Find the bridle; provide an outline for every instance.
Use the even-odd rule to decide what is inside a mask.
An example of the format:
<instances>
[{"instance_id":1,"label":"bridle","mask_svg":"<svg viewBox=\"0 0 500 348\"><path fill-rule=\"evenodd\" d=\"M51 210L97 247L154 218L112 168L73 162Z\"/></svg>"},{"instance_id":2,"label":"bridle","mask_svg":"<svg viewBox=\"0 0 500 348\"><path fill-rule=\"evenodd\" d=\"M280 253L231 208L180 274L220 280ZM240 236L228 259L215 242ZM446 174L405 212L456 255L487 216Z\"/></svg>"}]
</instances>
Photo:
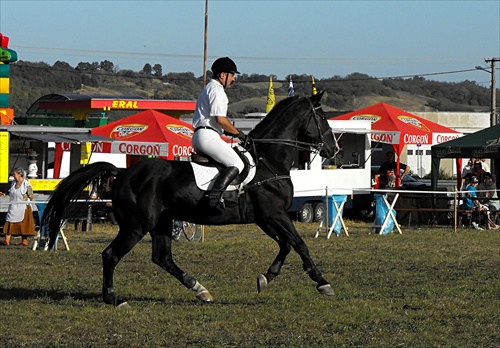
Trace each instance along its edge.
<instances>
[{"instance_id":1,"label":"bridle","mask_svg":"<svg viewBox=\"0 0 500 348\"><path fill-rule=\"evenodd\" d=\"M310 97L306 97L313 115L309 119L305 129L307 129L312 119L314 119L319 136L319 142L313 143L304 142L292 139L256 139L248 137L243 147L247 149L251 148L251 154L255 161L255 167L260 163L268 169L273 176L245 186L245 190L260 186L265 183L285 179L290 179L290 175L278 175L266 162L264 158L259 156L255 144L258 143L279 144L294 147L300 150L310 151L313 147L315 154L318 154L325 145L324 138L329 132L333 132L329 126L327 130L322 131L322 130L319 118L326 120L326 116L321 112L321 114L316 111L321 110L321 106L314 107ZM295 102L284 110L283 113L295 104Z\"/></svg>"},{"instance_id":2,"label":"bridle","mask_svg":"<svg viewBox=\"0 0 500 348\"><path fill-rule=\"evenodd\" d=\"M313 117L312 116L309 120L308 124L310 123L311 119L312 118L314 119L318 132L320 138L320 142L314 145L310 145L319 153L324 146L325 145L324 138L328 133L333 132L331 128L328 125L328 129L322 132L321 126L319 121L319 117L326 121L326 117L321 108L321 104L316 107L312 104L311 98L307 98L307 102L308 101L312 111ZM321 112L319 116L318 115L317 110L321 110ZM306 128L308 128L307 124Z\"/></svg>"},{"instance_id":3,"label":"bridle","mask_svg":"<svg viewBox=\"0 0 500 348\"><path fill-rule=\"evenodd\" d=\"M300 150L311 151L311 148L313 148L315 152L319 153L325 144L324 139L327 134L333 131L329 126L327 130L322 131L319 119L320 117L324 120L326 120L325 116L322 112L319 116L317 110L321 110L321 105L315 107L312 102L310 97L306 97L310 107L306 113L310 110L312 111L312 115L309 119L306 128L307 129L312 119L314 119L318 132L319 136L319 142L315 143L304 142L293 139L256 139L252 138L248 140L252 147L255 147L255 143L268 143L285 145L294 147ZM295 104L295 103L287 107L282 113L284 113Z\"/></svg>"}]
</instances>

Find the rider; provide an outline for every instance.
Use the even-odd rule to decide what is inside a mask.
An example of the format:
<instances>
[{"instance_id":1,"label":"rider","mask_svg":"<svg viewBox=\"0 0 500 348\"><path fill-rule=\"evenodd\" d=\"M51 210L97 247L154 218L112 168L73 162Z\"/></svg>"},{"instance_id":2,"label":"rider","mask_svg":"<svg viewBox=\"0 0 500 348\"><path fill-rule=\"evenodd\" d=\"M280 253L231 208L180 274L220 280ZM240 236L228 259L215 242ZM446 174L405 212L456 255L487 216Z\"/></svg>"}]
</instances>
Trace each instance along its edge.
<instances>
[{"instance_id":1,"label":"rider","mask_svg":"<svg viewBox=\"0 0 500 348\"><path fill-rule=\"evenodd\" d=\"M211 190L208 194L209 206L214 207L225 208L224 200L222 198L222 194L229 184L241 173L244 168L244 163L228 143L221 139L222 134L238 137L240 140L245 141L246 136L242 131L235 128L227 118L228 102L228 98L224 89L230 87L235 80L235 74L239 73L233 60L227 57L222 57L214 61L211 68L213 75L212 79L204 88L197 100L193 121L194 135L192 139L193 147L196 152L206 154L218 162L226 166L219 174Z\"/></svg>"}]
</instances>

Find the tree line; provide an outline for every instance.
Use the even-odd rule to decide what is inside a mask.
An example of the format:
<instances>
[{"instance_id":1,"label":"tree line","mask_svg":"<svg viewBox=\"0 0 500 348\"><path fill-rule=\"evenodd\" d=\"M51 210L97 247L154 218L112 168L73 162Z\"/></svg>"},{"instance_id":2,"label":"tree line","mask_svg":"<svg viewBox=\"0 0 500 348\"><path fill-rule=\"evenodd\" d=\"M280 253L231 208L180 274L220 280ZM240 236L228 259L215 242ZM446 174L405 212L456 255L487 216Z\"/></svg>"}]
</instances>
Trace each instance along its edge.
<instances>
[{"instance_id":1,"label":"tree line","mask_svg":"<svg viewBox=\"0 0 500 348\"><path fill-rule=\"evenodd\" d=\"M122 70L109 60L99 62L80 62L74 67L63 61L57 61L52 65L42 62L19 61L11 64L10 83L10 97L9 106L15 109L15 114L23 116L31 104L44 95L54 93L87 93L89 89L94 94L113 94L136 95L150 99L195 100L203 87L203 76L196 77L192 72L165 72L161 64L146 63L141 71L126 69ZM422 77L404 78L376 78L362 73L356 72L343 77L337 76L315 80L317 89L326 91L322 103L337 110L354 110L355 101L362 96L374 96L397 97L399 91L413 95L425 97L426 101L421 110L430 108L440 111L488 111L490 103L490 89L468 80L456 83L428 80ZM267 86L270 76L261 74L241 74L232 88L227 90L231 103L267 95ZM290 74L296 94L308 96L311 92L311 75ZM286 96L288 92L288 81L281 81L273 74L273 81L283 83L275 84L275 96ZM265 105L253 105L246 108L245 112L265 112Z\"/></svg>"}]
</instances>

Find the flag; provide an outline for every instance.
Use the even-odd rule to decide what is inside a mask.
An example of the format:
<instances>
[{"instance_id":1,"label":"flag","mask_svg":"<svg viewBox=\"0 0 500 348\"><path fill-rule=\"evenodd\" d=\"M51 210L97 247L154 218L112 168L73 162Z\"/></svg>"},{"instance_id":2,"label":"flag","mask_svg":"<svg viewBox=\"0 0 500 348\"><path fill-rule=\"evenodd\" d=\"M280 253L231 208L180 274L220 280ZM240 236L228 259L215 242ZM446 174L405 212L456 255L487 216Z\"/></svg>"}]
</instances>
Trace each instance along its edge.
<instances>
[{"instance_id":1,"label":"flag","mask_svg":"<svg viewBox=\"0 0 500 348\"><path fill-rule=\"evenodd\" d=\"M315 81L313 75L312 77L312 95L316 95L317 94L317 90L315 86Z\"/></svg>"},{"instance_id":2,"label":"flag","mask_svg":"<svg viewBox=\"0 0 500 348\"><path fill-rule=\"evenodd\" d=\"M288 97L293 97L294 95L294 91L293 84L291 76L290 77L290 78L288 90Z\"/></svg>"},{"instance_id":3,"label":"flag","mask_svg":"<svg viewBox=\"0 0 500 348\"><path fill-rule=\"evenodd\" d=\"M266 109L266 113L268 113L271 111L275 104L275 97L272 79L272 76L270 76L269 86L268 91L267 102Z\"/></svg>"}]
</instances>

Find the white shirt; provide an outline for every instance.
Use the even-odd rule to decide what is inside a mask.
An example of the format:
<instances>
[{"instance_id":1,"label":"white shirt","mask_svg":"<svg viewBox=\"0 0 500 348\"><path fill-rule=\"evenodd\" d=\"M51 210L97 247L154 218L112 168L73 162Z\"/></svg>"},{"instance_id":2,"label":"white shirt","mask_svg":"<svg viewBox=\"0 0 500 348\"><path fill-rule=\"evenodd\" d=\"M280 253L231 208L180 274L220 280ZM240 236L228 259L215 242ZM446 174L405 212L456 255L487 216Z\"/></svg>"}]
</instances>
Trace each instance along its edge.
<instances>
[{"instance_id":1,"label":"white shirt","mask_svg":"<svg viewBox=\"0 0 500 348\"><path fill-rule=\"evenodd\" d=\"M201 127L210 127L217 131L221 135L223 131L221 127L214 116L221 116L226 117L228 108L228 99L223 87L219 81L212 79L205 87L199 96L197 100L195 111L194 110L193 125L194 129Z\"/></svg>"},{"instance_id":2,"label":"white shirt","mask_svg":"<svg viewBox=\"0 0 500 348\"><path fill-rule=\"evenodd\" d=\"M482 168L485 172L489 172L490 174L490 169L488 163L484 162L486 161L481 161Z\"/></svg>"},{"instance_id":3,"label":"white shirt","mask_svg":"<svg viewBox=\"0 0 500 348\"><path fill-rule=\"evenodd\" d=\"M23 195L27 193L28 187L31 187L31 185L27 180L23 180L20 187L16 188L16 182L14 181L9 191L10 203L15 203L9 205L6 217L6 221L14 223L23 221L26 208L26 204L19 203L24 202Z\"/></svg>"}]
</instances>

